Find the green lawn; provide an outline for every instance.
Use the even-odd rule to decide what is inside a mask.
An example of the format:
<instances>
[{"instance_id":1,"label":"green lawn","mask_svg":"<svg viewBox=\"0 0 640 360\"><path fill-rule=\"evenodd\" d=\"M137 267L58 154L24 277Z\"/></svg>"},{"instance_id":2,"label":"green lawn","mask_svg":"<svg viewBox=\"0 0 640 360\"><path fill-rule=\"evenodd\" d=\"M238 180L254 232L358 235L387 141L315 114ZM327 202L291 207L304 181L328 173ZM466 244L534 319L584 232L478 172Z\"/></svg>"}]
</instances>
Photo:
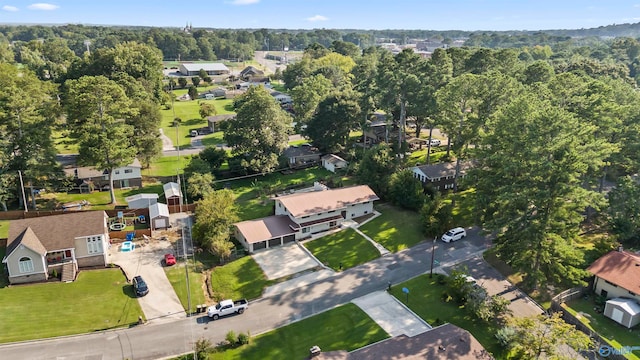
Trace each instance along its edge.
<instances>
[{"instance_id":1,"label":"green lawn","mask_svg":"<svg viewBox=\"0 0 640 360\"><path fill-rule=\"evenodd\" d=\"M0 220L0 239L4 239L8 238L9 220Z\"/></svg>"},{"instance_id":2,"label":"green lawn","mask_svg":"<svg viewBox=\"0 0 640 360\"><path fill-rule=\"evenodd\" d=\"M453 220L456 226L468 227L474 225L475 212L474 211L475 205L474 200L475 189L469 189L456 193L450 192L446 194L444 201L450 203L455 197L456 205L452 210Z\"/></svg>"},{"instance_id":3,"label":"green lawn","mask_svg":"<svg viewBox=\"0 0 640 360\"><path fill-rule=\"evenodd\" d=\"M217 114L226 114L234 112L232 99L220 99L212 100L199 99L187 101L174 101L172 109L161 109L162 121L160 126L163 130L165 135L169 137L173 142L174 146L178 143L176 139L179 139L179 144L181 148L186 148L191 146L191 142L190 131L199 128L208 126L207 121L201 118L199 112L199 107L201 102L214 104ZM202 86L198 87L198 92L200 93L219 86L214 86ZM182 122L177 128L173 126L173 121L175 117L181 118ZM186 93L187 89L174 90L174 94L178 96ZM205 135L203 141L210 141L207 139L219 136L214 134Z\"/></svg>"},{"instance_id":4,"label":"green lawn","mask_svg":"<svg viewBox=\"0 0 640 360\"><path fill-rule=\"evenodd\" d=\"M165 267L165 272L185 311L188 309L189 300L188 302L186 281L185 262L179 260L175 266L169 267ZM206 299L204 293L203 285L205 280L203 274L195 269L194 268L191 260L190 259L189 268L189 284L191 296L191 311L193 312L196 308L196 304L206 304Z\"/></svg>"},{"instance_id":5,"label":"green lawn","mask_svg":"<svg viewBox=\"0 0 640 360\"><path fill-rule=\"evenodd\" d=\"M471 315L462 307L453 302L445 302L441 300L443 292L445 291L445 285L438 284L437 275L430 279L429 275L423 275L393 286L391 292L396 298L406 305L415 313L428 323L433 326L448 322L467 330L484 346L486 350L494 354L496 358L504 358L503 350L497 341L494 335L496 331L501 327L493 323L485 323ZM407 296L401 290L406 287L410 291L407 304Z\"/></svg>"},{"instance_id":6,"label":"green lawn","mask_svg":"<svg viewBox=\"0 0 640 360\"><path fill-rule=\"evenodd\" d=\"M427 149L423 147L423 149L412 152L407 161L406 167L416 166L417 164L424 165L426 164L426 159ZM446 153L446 148L439 148L431 149L437 151L431 153L430 158L430 163L434 164L440 161L440 160Z\"/></svg>"},{"instance_id":7,"label":"green lawn","mask_svg":"<svg viewBox=\"0 0 640 360\"><path fill-rule=\"evenodd\" d=\"M313 182L334 174L325 169L317 167L294 171L292 174L282 174L279 172L247 179L231 180L222 180L215 185L219 188L223 184L228 183L236 198L236 202L239 212L239 216L241 220L248 220L273 215L273 201L269 200L267 195L261 197L258 189L261 187L268 187L272 189L283 189L287 186L305 184L309 186L313 186Z\"/></svg>"},{"instance_id":8,"label":"green lawn","mask_svg":"<svg viewBox=\"0 0 640 360\"><path fill-rule=\"evenodd\" d=\"M4 270L4 266L0 267L0 289L6 287L8 284L8 278L7 274L5 274ZM4 246L0 246L0 258L4 258L6 254L6 247Z\"/></svg>"},{"instance_id":9,"label":"green lawn","mask_svg":"<svg viewBox=\"0 0 640 360\"><path fill-rule=\"evenodd\" d=\"M582 322L609 342L612 347L619 349L625 346L638 346L640 343L640 329L637 327L631 330L621 326L610 318L605 317L603 313L597 313L593 310L595 305L591 296L589 299L578 298L562 305L575 316L579 317ZM625 357L629 359L639 359L640 351L636 350L631 354L626 354Z\"/></svg>"},{"instance_id":10,"label":"green lawn","mask_svg":"<svg viewBox=\"0 0 640 360\"><path fill-rule=\"evenodd\" d=\"M40 209L54 209L56 202L62 204L70 202L76 202L86 200L92 205L87 209L94 210L100 210L113 209L114 205L110 203L110 191L93 191L95 192L81 194L61 192L57 193L47 193L38 199L38 205ZM119 205L126 205L126 197L140 193L155 193L160 195L164 194L161 182L160 183L148 184L141 188L137 189L115 189L116 199Z\"/></svg>"},{"instance_id":11,"label":"green lawn","mask_svg":"<svg viewBox=\"0 0 640 360\"><path fill-rule=\"evenodd\" d=\"M2 308L0 315L0 343L12 342L92 332L112 328L127 326L137 322L139 316L144 316L133 291L133 286L127 283L120 269L106 269L102 270L81 271L76 281L67 284L62 282L7 287L0 289L0 301Z\"/></svg>"},{"instance_id":12,"label":"green lawn","mask_svg":"<svg viewBox=\"0 0 640 360\"><path fill-rule=\"evenodd\" d=\"M367 240L351 228L350 228L307 242L304 245L316 258L326 265L337 271L340 271L340 264L342 264L342 269L348 269L375 259L380 256L379 251Z\"/></svg>"},{"instance_id":13,"label":"green lawn","mask_svg":"<svg viewBox=\"0 0 640 360\"><path fill-rule=\"evenodd\" d=\"M359 228L359 229L374 240L390 251L396 252L413 246L425 239L421 229L421 224L418 213L411 211L401 209L388 204L381 204L376 206L376 210L382 214Z\"/></svg>"},{"instance_id":14,"label":"green lawn","mask_svg":"<svg viewBox=\"0 0 640 360\"><path fill-rule=\"evenodd\" d=\"M229 263L223 266L215 267L212 272L211 277L211 284L214 292L214 296L217 300L228 299L242 299L240 298L255 299L262 296L263 289L273 283L266 278L262 270L256 262L250 256L246 256Z\"/></svg>"},{"instance_id":15,"label":"green lawn","mask_svg":"<svg viewBox=\"0 0 640 360\"><path fill-rule=\"evenodd\" d=\"M339 307L260 335L251 339L250 344L235 349L213 354L210 359L220 360L235 359L304 359L308 357L310 347L317 345L324 351L344 350L351 351L388 338L388 334L381 328L358 307L353 304L347 304Z\"/></svg>"},{"instance_id":16,"label":"green lawn","mask_svg":"<svg viewBox=\"0 0 640 360\"><path fill-rule=\"evenodd\" d=\"M189 162L192 156L190 155L180 155L180 161L178 161L178 156L162 156L153 161L148 169L142 169L142 176L157 177L176 176L178 169L184 169Z\"/></svg>"}]
</instances>

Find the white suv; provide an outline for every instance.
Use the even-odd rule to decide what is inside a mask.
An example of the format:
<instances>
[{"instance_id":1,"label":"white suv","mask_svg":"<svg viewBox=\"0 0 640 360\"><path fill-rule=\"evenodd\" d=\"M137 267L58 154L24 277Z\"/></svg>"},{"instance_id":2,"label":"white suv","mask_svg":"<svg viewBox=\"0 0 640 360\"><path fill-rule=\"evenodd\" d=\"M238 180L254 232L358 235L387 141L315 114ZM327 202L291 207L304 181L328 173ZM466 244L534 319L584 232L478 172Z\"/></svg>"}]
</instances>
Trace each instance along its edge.
<instances>
[{"instance_id":1,"label":"white suv","mask_svg":"<svg viewBox=\"0 0 640 360\"><path fill-rule=\"evenodd\" d=\"M464 228L460 227L455 228L448 231L441 237L442 241L448 243L450 242L459 240L465 237L466 237L466 232Z\"/></svg>"}]
</instances>

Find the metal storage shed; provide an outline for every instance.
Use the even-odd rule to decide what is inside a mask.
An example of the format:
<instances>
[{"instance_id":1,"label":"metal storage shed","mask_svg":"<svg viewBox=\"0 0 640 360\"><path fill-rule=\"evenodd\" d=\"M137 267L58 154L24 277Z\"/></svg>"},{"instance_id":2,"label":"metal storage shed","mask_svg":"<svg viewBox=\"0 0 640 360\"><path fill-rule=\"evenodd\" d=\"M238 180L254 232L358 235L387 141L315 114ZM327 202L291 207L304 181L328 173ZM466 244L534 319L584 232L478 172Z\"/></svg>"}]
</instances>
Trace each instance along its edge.
<instances>
[{"instance_id":1,"label":"metal storage shed","mask_svg":"<svg viewBox=\"0 0 640 360\"><path fill-rule=\"evenodd\" d=\"M161 203L156 203L149 207L149 215L151 227L152 230L163 229L167 229L170 225L168 205Z\"/></svg>"},{"instance_id":2,"label":"metal storage shed","mask_svg":"<svg viewBox=\"0 0 640 360\"><path fill-rule=\"evenodd\" d=\"M620 298L614 298L606 301L604 312L604 315L612 319L625 327L630 328L640 323L640 305L634 299Z\"/></svg>"}]
</instances>

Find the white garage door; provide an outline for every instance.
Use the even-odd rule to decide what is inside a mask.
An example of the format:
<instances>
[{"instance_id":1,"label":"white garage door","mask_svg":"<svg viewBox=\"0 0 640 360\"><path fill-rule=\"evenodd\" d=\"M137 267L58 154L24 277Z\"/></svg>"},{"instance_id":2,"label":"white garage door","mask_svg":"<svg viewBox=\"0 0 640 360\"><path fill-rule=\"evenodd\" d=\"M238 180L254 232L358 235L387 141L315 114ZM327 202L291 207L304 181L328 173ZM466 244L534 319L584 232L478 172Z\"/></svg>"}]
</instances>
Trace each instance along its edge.
<instances>
[{"instance_id":1,"label":"white garage door","mask_svg":"<svg viewBox=\"0 0 640 360\"><path fill-rule=\"evenodd\" d=\"M155 227L156 229L161 228L167 228L167 219L165 218L158 218L154 220Z\"/></svg>"}]
</instances>

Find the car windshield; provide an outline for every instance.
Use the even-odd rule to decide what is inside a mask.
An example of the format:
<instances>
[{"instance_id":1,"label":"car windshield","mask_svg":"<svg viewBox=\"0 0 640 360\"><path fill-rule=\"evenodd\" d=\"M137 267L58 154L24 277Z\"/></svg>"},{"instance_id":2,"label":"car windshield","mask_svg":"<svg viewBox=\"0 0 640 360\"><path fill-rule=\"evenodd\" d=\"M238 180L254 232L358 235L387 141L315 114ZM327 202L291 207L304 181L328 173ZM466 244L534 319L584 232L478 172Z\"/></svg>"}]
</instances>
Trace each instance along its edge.
<instances>
[{"instance_id":1,"label":"car windshield","mask_svg":"<svg viewBox=\"0 0 640 360\"><path fill-rule=\"evenodd\" d=\"M217 303L215 307L218 311L221 307L221 304L219 303L218 304Z\"/></svg>"},{"instance_id":2,"label":"car windshield","mask_svg":"<svg viewBox=\"0 0 640 360\"><path fill-rule=\"evenodd\" d=\"M445 235L446 235L450 236L454 234L453 230L448 230L450 231L447 231Z\"/></svg>"}]
</instances>

